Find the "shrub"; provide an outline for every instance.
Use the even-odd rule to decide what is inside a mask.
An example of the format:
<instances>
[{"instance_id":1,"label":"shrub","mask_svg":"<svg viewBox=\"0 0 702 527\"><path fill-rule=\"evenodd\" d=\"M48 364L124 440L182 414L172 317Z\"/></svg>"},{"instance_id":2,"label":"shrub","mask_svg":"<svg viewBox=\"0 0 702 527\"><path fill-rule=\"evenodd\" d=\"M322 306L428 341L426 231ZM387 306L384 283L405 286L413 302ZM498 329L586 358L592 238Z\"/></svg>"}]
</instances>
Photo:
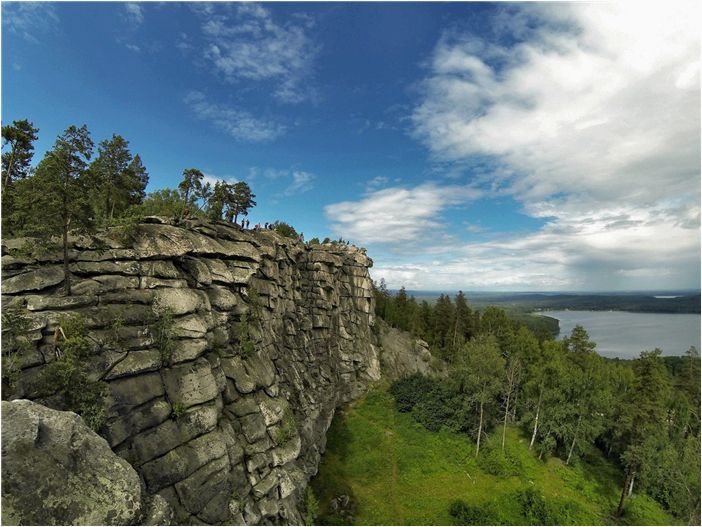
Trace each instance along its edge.
<instances>
[{"instance_id":1,"label":"shrub","mask_svg":"<svg viewBox=\"0 0 702 527\"><path fill-rule=\"evenodd\" d=\"M426 393L432 390L436 383L431 379L419 373L416 373L393 382L390 388L390 392L395 399L395 404L399 412L411 412L415 405L425 399Z\"/></svg>"},{"instance_id":2,"label":"shrub","mask_svg":"<svg viewBox=\"0 0 702 527\"><path fill-rule=\"evenodd\" d=\"M276 221L273 225L276 232L281 235L285 237L296 239L300 236L295 229L289 224L285 222L280 221Z\"/></svg>"},{"instance_id":3,"label":"shrub","mask_svg":"<svg viewBox=\"0 0 702 527\"><path fill-rule=\"evenodd\" d=\"M160 358L162 365L170 365L175 347L174 325L175 326L173 310L169 307L163 308L156 306L158 313L156 320L151 325L149 329L150 333L159 352Z\"/></svg>"},{"instance_id":4,"label":"shrub","mask_svg":"<svg viewBox=\"0 0 702 527\"><path fill-rule=\"evenodd\" d=\"M251 336L251 330L247 315L243 314L236 327L236 335L239 342L241 355L245 357L249 356L254 353L255 348L253 340Z\"/></svg>"},{"instance_id":5,"label":"shrub","mask_svg":"<svg viewBox=\"0 0 702 527\"><path fill-rule=\"evenodd\" d=\"M2 316L2 381L9 390L13 390L20 377L20 363L19 355L30 350L33 346L27 337L30 325L30 320L22 314L21 310L15 308L5 310Z\"/></svg>"},{"instance_id":6,"label":"shrub","mask_svg":"<svg viewBox=\"0 0 702 527\"><path fill-rule=\"evenodd\" d=\"M509 449L502 452L501 447L490 440L486 442L481 450L481 454L478 459L478 464L483 471L489 474L500 477L519 476L523 474L523 467L520 459L512 454Z\"/></svg>"},{"instance_id":7,"label":"shrub","mask_svg":"<svg viewBox=\"0 0 702 527\"><path fill-rule=\"evenodd\" d=\"M521 509L522 514L527 523L531 525L544 525L553 523L551 520L546 501L542 495L532 488L527 488L517 492L516 497Z\"/></svg>"},{"instance_id":8,"label":"shrub","mask_svg":"<svg viewBox=\"0 0 702 527\"><path fill-rule=\"evenodd\" d=\"M306 525L314 525L316 519L319 511L319 502L315 495L313 490L311 486L308 486L305 491L304 496L304 505L305 515L304 520Z\"/></svg>"},{"instance_id":9,"label":"shrub","mask_svg":"<svg viewBox=\"0 0 702 527\"><path fill-rule=\"evenodd\" d=\"M282 420L275 432L275 439L276 445L280 446L291 440L297 433L297 424L293 413L289 406L287 407Z\"/></svg>"},{"instance_id":10,"label":"shrub","mask_svg":"<svg viewBox=\"0 0 702 527\"><path fill-rule=\"evenodd\" d=\"M56 359L50 363L41 371L38 387L41 397L56 397L65 409L78 413L93 430L99 430L104 422L105 416L103 401L106 391L106 386L103 382L90 380L88 369L88 359L92 351L92 346L87 336L83 318L77 314L60 319L56 334L55 347Z\"/></svg>"},{"instance_id":11,"label":"shrub","mask_svg":"<svg viewBox=\"0 0 702 527\"><path fill-rule=\"evenodd\" d=\"M500 523L494 509L489 502L479 506L468 505L464 500L454 500L449 507L449 513L454 520L454 525L496 525Z\"/></svg>"}]
</instances>

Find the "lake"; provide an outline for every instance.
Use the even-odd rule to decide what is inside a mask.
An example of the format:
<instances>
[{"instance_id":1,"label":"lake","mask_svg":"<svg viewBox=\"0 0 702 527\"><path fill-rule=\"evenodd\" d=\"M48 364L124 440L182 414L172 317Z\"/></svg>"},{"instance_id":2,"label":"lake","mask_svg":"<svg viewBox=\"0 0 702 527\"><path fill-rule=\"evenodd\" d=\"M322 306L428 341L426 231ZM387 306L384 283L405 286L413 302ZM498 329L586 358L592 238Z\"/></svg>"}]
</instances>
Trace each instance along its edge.
<instances>
[{"instance_id":1,"label":"lake","mask_svg":"<svg viewBox=\"0 0 702 527\"><path fill-rule=\"evenodd\" d=\"M657 347L663 351L663 355L682 355L691 345L700 350L700 314L675 314L635 313L616 311L543 311L538 313L559 319L560 329L559 339L569 335L576 324L582 325L587 331L591 340L597 343L597 352L605 357L637 358L642 350L652 350Z\"/></svg>"}]
</instances>

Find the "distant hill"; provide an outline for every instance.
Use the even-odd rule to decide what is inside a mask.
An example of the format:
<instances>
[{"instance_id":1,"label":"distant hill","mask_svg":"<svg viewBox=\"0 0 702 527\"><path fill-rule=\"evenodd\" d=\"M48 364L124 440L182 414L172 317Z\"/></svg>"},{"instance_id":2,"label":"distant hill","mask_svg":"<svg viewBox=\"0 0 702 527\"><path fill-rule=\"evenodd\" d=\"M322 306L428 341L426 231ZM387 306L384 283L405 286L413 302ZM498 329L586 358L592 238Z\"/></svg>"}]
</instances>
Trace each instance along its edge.
<instances>
[{"instance_id":1,"label":"distant hill","mask_svg":"<svg viewBox=\"0 0 702 527\"><path fill-rule=\"evenodd\" d=\"M579 293L563 292L466 292L469 303L478 309L491 305L517 308L530 311L551 310L587 310L602 311L613 310L648 313L700 313L701 296L699 291L670 291ZM431 303L443 293L439 291L407 291L419 301L425 300ZM442 292L453 296L456 292Z\"/></svg>"}]
</instances>

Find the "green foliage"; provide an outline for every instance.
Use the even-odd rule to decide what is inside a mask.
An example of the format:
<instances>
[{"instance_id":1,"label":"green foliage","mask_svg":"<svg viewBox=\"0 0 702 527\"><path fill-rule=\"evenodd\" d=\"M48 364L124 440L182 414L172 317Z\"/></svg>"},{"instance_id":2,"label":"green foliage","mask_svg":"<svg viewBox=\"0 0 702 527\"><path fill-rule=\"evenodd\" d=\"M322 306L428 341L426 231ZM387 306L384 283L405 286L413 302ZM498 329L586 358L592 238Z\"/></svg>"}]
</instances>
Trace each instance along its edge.
<instances>
[{"instance_id":1,"label":"green foliage","mask_svg":"<svg viewBox=\"0 0 702 527\"><path fill-rule=\"evenodd\" d=\"M170 365L175 347L176 343L174 331L175 324L173 310L168 307L164 307L156 306L157 316L155 320L150 326L150 333L159 352L161 363L166 366Z\"/></svg>"},{"instance_id":2,"label":"green foliage","mask_svg":"<svg viewBox=\"0 0 702 527\"><path fill-rule=\"evenodd\" d=\"M161 189L148 194L144 201L140 205L131 207L128 213L137 217L154 216L159 216L171 218L177 218L182 215L184 208L183 200L178 192L172 189Z\"/></svg>"},{"instance_id":3,"label":"green foliage","mask_svg":"<svg viewBox=\"0 0 702 527\"><path fill-rule=\"evenodd\" d=\"M90 166L89 177L95 189L92 193L95 211L98 217L105 219L113 219L120 216L129 206L139 204L143 201L145 188L148 183L148 175L138 155L132 157L128 147L129 142L119 135L113 134L111 139L99 142L98 155Z\"/></svg>"},{"instance_id":4,"label":"green foliage","mask_svg":"<svg viewBox=\"0 0 702 527\"><path fill-rule=\"evenodd\" d=\"M470 505L463 500L454 500L449 507L449 513L453 520L455 525L498 525L498 520L497 515L489 502L481 506Z\"/></svg>"},{"instance_id":5,"label":"green foliage","mask_svg":"<svg viewBox=\"0 0 702 527\"><path fill-rule=\"evenodd\" d=\"M485 525L525 525L536 521L546 509L547 524L584 525L611 524L611 511L616 505L621 472L595 449L576 466L568 466L556 459L539 462L534 453L528 450L529 437L521 435L517 429L508 426L506 455L522 468L517 476L499 477L487 473L480 467L484 452L476 459L471 438L444 429L434 433L417 423L410 413L397 411L391 395L379 387L350 407L336 414L328 434L327 448L316 477L310 482L321 504L318 524L344 524L348 522L330 507L330 501L341 495L350 496L357 506L352 523L363 525L449 525L453 523ZM674 519L650 499L650 509L644 510L636 523L646 525L675 523ZM457 521L449 513L452 502L462 500L469 509L465 514L466 521ZM501 430L488 437L486 444L500 450L501 435Z\"/></svg>"},{"instance_id":6,"label":"green foliage","mask_svg":"<svg viewBox=\"0 0 702 527\"><path fill-rule=\"evenodd\" d=\"M315 238L310 239L308 243L310 244L308 245L320 245L320 241L318 237L313 237Z\"/></svg>"},{"instance_id":7,"label":"green foliage","mask_svg":"<svg viewBox=\"0 0 702 527\"><path fill-rule=\"evenodd\" d=\"M13 215L15 192L14 183L29 176L31 171L30 165L34 150L33 142L38 138L38 131L29 120L16 120L10 125L2 126L2 147L4 151L2 155L2 179L1 183L2 191L3 228L6 233L13 232L17 225L18 218Z\"/></svg>"},{"instance_id":8,"label":"green foliage","mask_svg":"<svg viewBox=\"0 0 702 527\"><path fill-rule=\"evenodd\" d=\"M106 391L106 386L103 382L91 380L88 364L93 347L87 335L83 318L78 314L59 319L54 348L56 358L41 370L39 378L39 391L42 397L54 399L63 409L77 412L92 429L99 430L104 422L105 412L103 401Z\"/></svg>"},{"instance_id":9,"label":"green foliage","mask_svg":"<svg viewBox=\"0 0 702 527\"><path fill-rule=\"evenodd\" d=\"M284 445L297 435L297 423L293 412L291 408L287 407L284 413L283 418L275 431L275 442L277 446Z\"/></svg>"},{"instance_id":10,"label":"green foliage","mask_svg":"<svg viewBox=\"0 0 702 527\"><path fill-rule=\"evenodd\" d=\"M251 333L251 326L247 314L242 314L239 322L237 323L235 332L238 342L239 342L240 352L243 357L247 357L253 354L255 350L255 345Z\"/></svg>"},{"instance_id":11,"label":"green foliage","mask_svg":"<svg viewBox=\"0 0 702 527\"><path fill-rule=\"evenodd\" d=\"M11 393L14 389L20 377L20 355L31 350L33 346L27 337L30 326L30 320L24 316L22 311L17 308L10 308L3 311L2 316L2 382L5 388Z\"/></svg>"},{"instance_id":12,"label":"green foliage","mask_svg":"<svg viewBox=\"0 0 702 527\"><path fill-rule=\"evenodd\" d=\"M289 224L281 221L277 221L273 223L275 231L279 234L285 237L296 239L298 239L299 235L295 229Z\"/></svg>"},{"instance_id":13,"label":"green foliage","mask_svg":"<svg viewBox=\"0 0 702 527\"><path fill-rule=\"evenodd\" d=\"M178 419L183 416L186 410L186 409L185 405L181 402L173 402L172 405L172 411L171 415L173 419Z\"/></svg>"},{"instance_id":14,"label":"green foliage","mask_svg":"<svg viewBox=\"0 0 702 527\"><path fill-rule=\"evenodd\" d=\"M315 495L314 491L310 485L305 489L304 498L304 502L305 518L304 516L305 525L314 525L316 519L319 512L319 502Z\"/></svg>"}]
</instances>

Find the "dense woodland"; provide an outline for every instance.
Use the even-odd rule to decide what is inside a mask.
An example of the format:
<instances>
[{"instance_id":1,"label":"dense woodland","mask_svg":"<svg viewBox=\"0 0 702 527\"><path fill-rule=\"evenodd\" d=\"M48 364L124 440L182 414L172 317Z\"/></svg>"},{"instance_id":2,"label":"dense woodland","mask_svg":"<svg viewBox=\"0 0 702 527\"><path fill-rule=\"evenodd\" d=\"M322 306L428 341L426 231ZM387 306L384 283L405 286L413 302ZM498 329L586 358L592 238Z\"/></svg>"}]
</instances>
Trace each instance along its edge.
<instances>
[{"instance_id":1,"label":"dense woodland","mask_svg":"<svg viewBox=\"0 0 702 527\"><path fill-rule=\"evenodd\" d=\"M491 430L502 430L502 451L508 425L519 424L530 439L529 449L540 459L557 455L566 464L578 463L585 449L595 446L623 470L621 500L615 514L622 515L632 491L645 492L685 523L700 524L700 357L693 347L681 358L662 358L660 350L643 351L638 359L630 361L605 359L596 353L596 345L581 326L577 326L569 337L556 341L546 332L536 335L522 323L510 319L502 309L489 307L480 312L472 309L462 291L453 299L443 294L434 304L418 303L402 289L395 295L389 294L383 282L375 289L377 314L391 325L408 331L428 342L435 355L445 360L449 366L447 376L427 377L417 374L395 382L391 388L399 411L408 412L429 430L437 431L444 427L473 436L475 443L475 455L480 456L481 442ZM466 512L460 503L455 509Z\"/></svg>"}]
</instances>

